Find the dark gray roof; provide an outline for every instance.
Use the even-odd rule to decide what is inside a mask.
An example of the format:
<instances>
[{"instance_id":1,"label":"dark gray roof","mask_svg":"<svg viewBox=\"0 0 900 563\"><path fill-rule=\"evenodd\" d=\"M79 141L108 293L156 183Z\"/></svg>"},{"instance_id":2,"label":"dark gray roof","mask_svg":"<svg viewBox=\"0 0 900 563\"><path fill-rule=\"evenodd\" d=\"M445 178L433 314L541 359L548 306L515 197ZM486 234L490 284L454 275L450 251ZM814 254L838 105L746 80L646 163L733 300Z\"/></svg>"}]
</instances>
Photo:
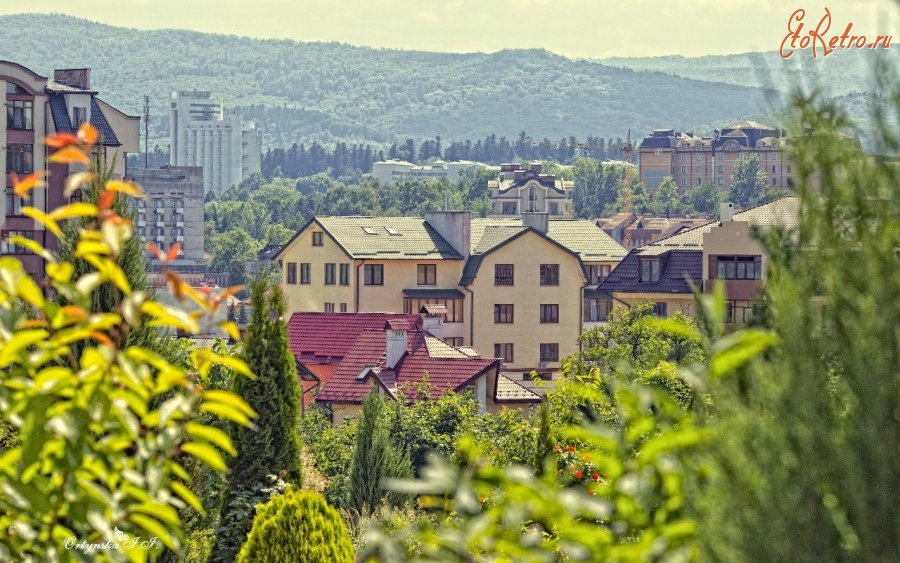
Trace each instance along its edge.
<instances>
[{"instance_id":1,"label":"dark gray roof","mask_svg":"<svg viewBox=\"0 0 900 563\"><path fill-rule=\"evenodd\" d=\"M77 129L71 122L65 100L63 95L53 93L48 86L50 108L55 130L61 132L76 133ZM91 96L91 117L90 122L98 131L100 138L100 144L104 146L121 146L115 132L107 120L94 96ZM75 88L76 92L89 94L92 92Z\"/></svg>"},{"instance_id":2,"label":"dark gray roof","mask_svg":"<svg viewBox=\"0 0 900 563\"><path fill-rule=\"evenodd\" d=\"M438 299L460 299L464 298L464 294L457 289L439 289L403 289L402 292L407 296L418 299L425 299L429 298Z\"/></svg>"}]
</instances>

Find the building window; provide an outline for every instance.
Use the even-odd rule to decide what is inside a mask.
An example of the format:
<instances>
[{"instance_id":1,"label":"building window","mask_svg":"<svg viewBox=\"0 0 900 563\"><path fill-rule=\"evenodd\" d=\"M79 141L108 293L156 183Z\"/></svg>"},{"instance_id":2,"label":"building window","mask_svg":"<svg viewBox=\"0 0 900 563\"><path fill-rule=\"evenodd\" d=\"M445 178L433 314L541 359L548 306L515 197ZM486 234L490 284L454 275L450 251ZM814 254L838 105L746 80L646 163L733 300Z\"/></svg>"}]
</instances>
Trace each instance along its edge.
<instances>
[{"instance_id":1,"label":"building window","mask_svg":"<svg viewBox=\"0 0 900 563\"><path fill-rule=\"evenodd\" d=\"M696 179L696 184L699 185L701 184L701 179L699 178Z\"/></svg>"},{"instance_id":2,"label":"building window","mask_svg":"<svg viewBox=\"0 0 900 563\"><path fill-rule=\"evenodd\" d=\"M312 246L323 246L323 232L319 231L314 231L312 234Z\"/></svg>"},{"instance_id":3,"label":"building window","mask_svg":"<svg viewBox=\"0 0 900 563\"><path fill-rule=\"evenodd\" d=\"M682 154L682 158L680 159L684 162L685 161L687 161L687 154Z\"/></svg>"},{"instance_id":4,"label":"building window","mask_svg":"<svg viewBox=\"0 0 900 563\"><path fill-rule=\"evenodd\" d=\"M777 178L772 178L772 185L777 185Z\"/></svg>"},{"instance_id":5,"label":"building window","mask_svg":"<svg viewBox=\"0 0 900 563\"><path fill-rule=\"evenodd\" d=\"M604 280L610 273L611 269L611 265L588 265L588 284L598 284Z\"/></svg>"},{"instance_id":6,"label":"building window","mask_svg":"<svg viewBox=\"0 0 900 563\"><path fill-rule=\"evenodd\" d=\"M776 166L772 166L772 174L777 173L777 168Z\"/></svg>"},{"instance_id":7,"label":"building window","mask_svg":"<svg viewBox=\"0 0 900 563\"><path fill-rule=\"evenodd\" d=\"M724 160L724 155L723 153L719 153L717 156L717 159L721 161Z\"/></svg>"},{"instance_id":8,"label":"building window","mask_svg":"<svg viewBox=\"0 0 900 563\"><path fill-rule=\"evenodd\" d=\"M686 173L687 167L688 166L682 166L681 169L681 173L684 174Z\"/></svg>"},{"instance_id":9,"label":"building window","mask_svg":"<svg viewBox=\"0 0 900 563\"><path fill-rule=\"evenodd\" d=\"M772 160L777 161L778 159L778 155L777 153L773 153L772 156Z\"/></svg>"},{"instance_id":10,"label":"building window","mask_svg":"<svg viewBox=\"0 0 900 563\"><path fill-rule=\"evenodd\" d=\"M792 172L792 168L791 165L787 165L786 168L786 173L790 173Z\"/></svg>"},{"instance_id":11,"label":"building window","mask_svg":"<svg viewBox=\"0 0 900 563\"><path fill-rule=\"evenodd\" d=\"M311 284L311 274L310 276L311 268L311 263L300 263L300 284Z\"/></svg>"},{"instance_id":12,"label":"building window","mask_svg":"<svg viewBox=\"0 0 900 563\"><path fill-rule=\"evenodd\" d=\"M559 361L559 343L540 343L540 362L555 362Z\"/></svg>"},{"instance_id":13,"label":"building window","mask_svg":"<svg viewBox=\"0 0 900 563\"><path fill-rule=\"evenodd\" d=\"M383 264L364 264L364 285L375 285L379 286L383 285Z\"/></svg>"},{"instance_id":14,"label":"building window","mask_svg":"<svg viewBox=\"0 0 900 563\"><path fill-rule=\"evenodd\" d=\"M702 154L697 154L696 156L696 160L698 161L702 161Z\"/></svg>"},{"instance_id":15,"label":"building window","mask_svg":"<svg viewBox=\"0 0 900 563\"><path fill-rule=\"evenodd\" d=\"M444 342L451 346L456 347L463 346L463 337L449 337L444 339Z\"/></svg>"},{"instance_id":16,"label":"building window","mask_svg":"<svg viewBox=\"0 0 900 563\"><path fill-rule=\"evenodd\" d=\"M717 170L719 174L720 173L724 173L724 167L723 165L719 165Z\"/></svg>"},{"instance_id":17,"label":"building window","mask_svg":"<svg viewBox=\"0 0 900 563\"><path fill-rule=\"evenodd\" d=\"M608 316L612 309L613 304L611 300L599 298L589 298L584 300L584 311L583 320L586 322L601 322L606 321Z\"/></svg>"},{"instance_id":18,"label":"building window","mask_svg":"<svg viewBox=\"0 0 900 563\"><path fill-rule=\"evenodd\" d=\"M559 304L540 304L540 323L559 323Z\"/></svg>"},{"instance_id":19,"label":"building window","mask_svg":"<svg viewBox=\"0 0 900 563\"><path fill-rule=\"evenodd\" d=\"M347 312L347 303L340 303L340 312Z\"/></svg>"},{"instance_id":20,"label":"building window","mask_svg":"<svg viewBox=\"0 0 900 563\"><path fill-rule=\"evenodd\" d=\"M720 177L717 180L718 185L724 185L724 179Z\"/></svg>"},{"instance_id":21,"label":"building window","mask_svg":"<svg viewBox=\"0 0 900 563\"><path fill-rule=\"evenodd\" d=\"M33 114L33 102L29 100L11 100L6 102L7 112L7 129L16 130L33 130L32 118Z\"/></svg>"},{"instance_id":22,"label":"building window","mask_svg":"<svg viewBox=\"0 0 900 563\"><path fill-rule=\"evenodd\" d=\"M511 343L494 344L494 356L502 360L504 363L509 364L514 362L514 345Z\"/></svg>"},{"instance_id":23,"label":"building window","mask_svg":"<svg viewBox=\"0 0 900 563\"><path fill-rule=\"evenodd\" d=\"M31 198L30 194L27 200L15 195L13 188L6 188L6 217L17 216L22 216L21 210L23 206L31 205Z\"/></svg>"},{"instance_id":24,"label":"building window","mask_svg":"<svg viewBox=\"0 0 900 563\"><path fill-rule=\"evenodd\" d=\"M549 205L549 210L551 215L559 215L559 207L557 202L551 202Z\"/></svg>"},{"instance_id":25,"label":"building window","mask_svg":"<svg viewBox=\"0 0 900 563\"><path fill-rule=\"evenodd\" d=\"M287 284L297 284L297 263L287 263Z\"/></svg>"},{"instance_id":26,"label":"building window","mask_svg":"<svg viewBox=\"0 0 900 563\"><path fill-rule=\"evenodd\" d=\"M695 169L695 173L701 173L702 167L700 166L696 166Z\"/></svg>"},{"instance_id":27,"label":"building window","mask_svg":"<svg viewBox=\"0 0 900 563\"><path fill-rule=\"evenodd\" d=\"M684 186L686 185L686 180L685 178L681 178L681 185Z\"/></svg>"},{"instance_id":28,"label":"building window","mask_svg":"<svg viewBox=\"0 0 900 563\"><path fill-rule=\"evenodd\" d=\"M640 261L641 269L641 273L640 282L654 282L659 281L660 271L660 259L645 259Z\"/></svg>"},{"instance_id":29,"label":"building window","mask_svg":"<svg viewBox=\"0 0 900 563\"><path fill-rule=\"evenodd\" d=\"M350 264L342 263L340 266L340 285L350 285Z\"/></svg>"},{"instance_id":30,"label":"building window","mask_svg":"<svg viewBox=\"0 0 900 563\"><path fill-rule=\"evenodd\" d=\"M516 206L516 202L502 202L502 215L516 215L517 213Z\"/></svg>"},{"instance_id":31,"label":"building window","mask_svg":"<svg viewBox=\"0 0 900 563\"><path fill-rule=\"evenodd\" d=\"M464 299L419 298L404 297L404 314L418 314L421 309L424 305L444 305L447 311L444 318L444 322L451 323L460 323L464 321L463 312L464 314Z\"/></svg>"},{"instance_id":32,"label":"building window","mask_svg":"<svg viewBox=\"0 0 900 563\"><path fill-rule=\"evenodd\" d=\"M540 264L540 285L545 286L559 286L559 264Z\"/></svg>"},{"instance_id":33,"label":"building window","mask_svg":"<svg viewBox=\"0 0 900 563\"><path fill-rule=\"evenodd\" d=\"M721 279L739 279L748 280L761 279L761 256L718 256L716 259L716 278Z\"/></svg>"},{"instance_id":34,"label":"building window","mask_svg":"<svg viewBox=\"0 0 900 563\"><path fill-rule=\"evenodd\" d=\"M29 174L33 172L33 145L29 144L10 144L6 146L7 165L7 173L14 172L22 174Z\"/></svg>"},{"instance_id":35,"label":"building window","mask_svg":"<svg viewBox=\"0 0 900 563\"><path fill-rule=\"evenodd\" d=\"M332 263L325 263L325 282L323 282L327 285L334 285L336 282L336 264Z\"/></svg>"},{"instance_id":36,"label":"building window","mask_svg":"<svg viewBox=\"0 0 900 563\"><path fill-rule=\"evenodd\" d=\"M31 252L20 246L9 242L9 237L14 236L18 236L26 238L26 239L35 240L35 232L31 230L26 231L20 230L2 231L2 242L0 242L0 254L30 254Z\"/></svg>"},{"instance_id":37,"label":"building window","mask_svg":"<svg viewBox=\"0 0 900 563\"><path fill-rule=\"evenodd\" d=\"M514 265L510 264L495 264L495 285L500 286L510 286L514 285Z\"/></svg>"},{"instance_id":38,"label":"building window","mask_svg":"<svg viewBox=\"0 0 900 563\"><path fill-rule=\"evenodd\" d=\"M660 317L667 317L667 303L663 302L658 302L654 303L653 310L653 314Z\"/></svg>"},{"instance_id":39,"label":"building window","mask_svg":"<svg viewBox=\"0 0 900 563\"><path fill-rule=\"evenodd\" d=\"M743 152L739 152L738 155L738 159L742 159L744 158L744 154Z\"/></svg>"},{"instance_id":40,"label":"building window","mask_svg":"<svg viewBox=\"0 0 900 563\"><path fill-rule=\"evenodd\" d=\"M77 128L82 124L88 121L87 114L87 107L73 107L73 119L72 126Z\"/></svg>"},{"instance_id":41,"label":"building window","mask_svg":"<svg viewBox=\"0 0 900 563\"><path fill-rule=\"evenodd\" d=\"M330 303L326 302L324 305L324 311L327 312L334 312L334 303Z\"/></svg>"},{"instance_id":42,"label":"building window","mask_svg":"<svg viewBox=\"0 0 900 563\"><path fill-rule=\"evenodd\" d=\"M417 264L417 285L436 285L436 264Z\"/></svg>"},{"instance_id":43,"label":"building window","mask_svg":"<svg viewBox=\"0 0 900 563\"><path fill-rule=\"evenodd\" d=\"M514 304L494 304L494 322L500 324L514 323Z\"/></svg>"}]
</instances>

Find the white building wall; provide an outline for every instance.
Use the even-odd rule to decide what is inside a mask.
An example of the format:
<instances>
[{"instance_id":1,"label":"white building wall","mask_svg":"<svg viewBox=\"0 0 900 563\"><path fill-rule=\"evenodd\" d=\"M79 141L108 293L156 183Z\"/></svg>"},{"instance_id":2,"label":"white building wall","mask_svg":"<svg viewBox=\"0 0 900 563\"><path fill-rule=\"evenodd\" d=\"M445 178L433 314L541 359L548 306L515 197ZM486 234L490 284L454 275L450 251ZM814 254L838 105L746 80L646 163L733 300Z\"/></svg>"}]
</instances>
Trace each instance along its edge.
<instances>
[{"instance_id":1,"label":"white building wall","mask_svg":"<svg viewBox=\"0 0 900 563\"><path fill-rule=\"evenodd\" d=\"M220 193L239 183L250 175L261 171L261 132L251 123L245 123L238 114L225 114L222 98L209 92L173 92L171 107L171 143L170 164L177 166L203 166L204 191Z\"/></svg>"}]
</instances>

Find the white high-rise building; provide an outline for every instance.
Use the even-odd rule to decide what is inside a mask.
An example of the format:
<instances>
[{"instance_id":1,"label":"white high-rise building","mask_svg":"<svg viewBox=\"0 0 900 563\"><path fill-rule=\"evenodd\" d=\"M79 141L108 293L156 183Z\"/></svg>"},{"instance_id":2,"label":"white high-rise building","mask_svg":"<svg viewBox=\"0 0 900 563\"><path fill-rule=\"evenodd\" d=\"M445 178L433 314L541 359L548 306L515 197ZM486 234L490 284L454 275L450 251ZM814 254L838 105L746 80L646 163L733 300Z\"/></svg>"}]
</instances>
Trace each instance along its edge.
<instances>
[{"instance_id":1,"label":"white high-rise building","mask_svg":"<svg viewBox=\"0 0 900 563\"><path fill-rule=\"evenodd\" d=\"M222 97L207 91L181 91L172 93L170 115L171 144L170 149L170 164L176 166L199 166L203 168L204 194L212 190L219 194L261 169L261 135L254 123L244 121L239 114L225 114Z\"/></svg>"}]
</instances>

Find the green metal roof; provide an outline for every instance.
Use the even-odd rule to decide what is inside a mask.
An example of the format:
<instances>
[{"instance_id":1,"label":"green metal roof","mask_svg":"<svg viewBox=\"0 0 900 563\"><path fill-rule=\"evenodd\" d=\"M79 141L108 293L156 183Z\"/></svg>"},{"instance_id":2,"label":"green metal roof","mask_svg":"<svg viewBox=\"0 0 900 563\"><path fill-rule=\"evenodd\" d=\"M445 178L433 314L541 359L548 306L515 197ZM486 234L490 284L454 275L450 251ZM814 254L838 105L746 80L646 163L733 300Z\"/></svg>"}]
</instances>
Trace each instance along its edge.
<instances>
[{"instance_id":1,"label":"green metal roof","mask_svg":"<svg viewBox=\"0 0 900 563\"><path fill-rule=\"evenodd\" d=\"M314 218L353 259L406 259L427 260L450 259L462 260L462 256L428 224L420 217L390 217L327 216Z\"/></svg>"}]
</instances>

